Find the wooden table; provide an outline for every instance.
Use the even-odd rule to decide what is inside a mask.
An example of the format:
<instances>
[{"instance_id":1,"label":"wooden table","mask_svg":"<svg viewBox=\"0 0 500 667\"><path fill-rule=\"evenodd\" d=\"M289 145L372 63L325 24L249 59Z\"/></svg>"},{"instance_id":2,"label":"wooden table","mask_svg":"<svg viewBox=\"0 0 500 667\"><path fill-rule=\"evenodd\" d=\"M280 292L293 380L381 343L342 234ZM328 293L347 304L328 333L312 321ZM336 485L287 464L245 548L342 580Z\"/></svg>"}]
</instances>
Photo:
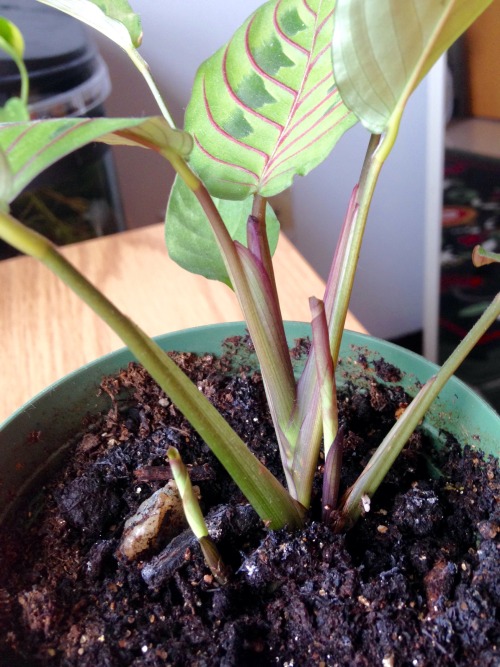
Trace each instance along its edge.
<instances>
[{"instance_id":1,"label":"wooden table","mask_svg":"<svg viewBox=\"0 0 500 667\"><path fill-rule=\"evenodd\" d=\"M58 378L103 354L123 346L121 340L43 266L29 257L18 257L0 262L0 327L1 349L0 392L0 423L13 411ZM188 327L219 322L241 320L242 316L235 295L226 286L191 274L181 269L169 259L163 240L163 225L155 225L65 247L62 252L124 312L135 320L151 336ZM309 321L308 296L323 296L324 283L288 240L282 235L275 257L276 274L284 319ZM347 324L348 328L365 331L359 322L350 315Z\"/></svg>"}]
</instances>

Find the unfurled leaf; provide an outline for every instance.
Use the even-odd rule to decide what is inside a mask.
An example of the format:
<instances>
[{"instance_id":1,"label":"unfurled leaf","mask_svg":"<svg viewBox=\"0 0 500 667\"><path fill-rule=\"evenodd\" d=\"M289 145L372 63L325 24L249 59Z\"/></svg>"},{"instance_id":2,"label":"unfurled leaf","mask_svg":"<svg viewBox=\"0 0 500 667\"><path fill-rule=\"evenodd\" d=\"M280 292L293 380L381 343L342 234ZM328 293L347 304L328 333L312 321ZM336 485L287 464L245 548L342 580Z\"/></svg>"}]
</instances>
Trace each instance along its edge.
<instances>
[{"instance_id":1,"label":"unfurled leaf","mask_svg":"<svg viewBox=\"0 0 500 667\"><path fill-rule=\"evenodd\" d=\"M29 120L29 113L28 108L24 101L17 97L13 97L8 100L4 106L0 108L0 123L23 121Z\"/></svg>"},{"instance_id":2,"label":"unfurled leaf","mask_svg":"<svg viewBox=\"0 0 500 667\"><path fill-rule=\"evenodd\" d=\"M335 77L343 100L371 133L380 134L386 130L392 117L399 118L408 99L414 89L436 61L486 8L493 0L337 0L333 41L333 61Z\"/></svg>"},{"instance_id":3,"label":"unfurled leaf","mask_svg":"<svg viewBox=\"0 0 500 667\"><path fill-rule=\"evenodd\" d=\"M204 212L196 197L183 182L181 178L177 176L171 193L167 210L165 230L166 241L170 257L183 268L211 279L220 281L230 285L230 280L212 230ZM215 203L223 219L232 239L246 245L246 230L247 220L252 208L252 200L238 201L219 200L215 199ZM271 207L267 205L266 225L271 253L275 250L279 235L279 223Z\"/></svg>"},{"instance_id":4,"label":"unfurled leaf","mask_svg":"<svg viewBox=\"0 0 500 667\"><path fill-rule=\"evenodd\" d=\"M0 148L4 151L11 177L8 192L4 192L5 201L11 202L38 174L61 158L90 142L98 140L110 143L133 144L145 146L161 152L168 147L174 151L183 144L182 133L170 129L164 119L124 118L119 119L109 118L87 118L83 119L53 119L5 124L0 126ZM0 163L0 168L3 172L3 167Z\"/></svg>"},{"instance_id":5,"label":"unfurled leaf","mask_svg":"<svg viewBox=\"0 0 500 667\"><path fill-rule=\"evenodd\" d=\"M235 34L230 42L204 63L197 73L191 100L186 111L186 129L194 136L195 145L190 162L213 196L231 199L243 199L253 193L271 196L289 187L295 175L304 175L324 159L342 134L356 122L340 99L333 77L330 47L333 25L334 0L272 0L258 9Z\"/></svg>"},{"instance_id":6,"label":"unfurled leaf","mask_svg":"<svg viewBox=\"0 0 500 667\"><path fill-rule=\"evenodd\" d=\"M138 47L142 39L142 30L139 16L132 10L127 0L37 0L42 3L64 12L76 18L102 33L114 41L125 50L129 50L130 46Z\"/></svg>"}]
</instances>

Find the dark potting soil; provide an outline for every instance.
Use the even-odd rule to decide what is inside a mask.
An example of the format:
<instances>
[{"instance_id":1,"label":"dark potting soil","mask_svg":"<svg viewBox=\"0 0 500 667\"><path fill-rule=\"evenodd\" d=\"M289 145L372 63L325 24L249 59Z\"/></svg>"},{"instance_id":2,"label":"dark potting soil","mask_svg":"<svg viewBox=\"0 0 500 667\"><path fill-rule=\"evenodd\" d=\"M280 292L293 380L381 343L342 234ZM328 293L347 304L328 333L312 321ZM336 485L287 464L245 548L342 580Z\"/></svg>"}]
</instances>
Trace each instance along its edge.
<instances>
[{"instance_id":1,"label":"dark potting soil","mask_svg":"<svg viewBox=\"0 0 500 667\"><path fill-rule=\"evenodd\" d=\"M445 454L432 453L424 434L415 433L364 516L348 534L337 534L317 520L321 512L316 494L307 526L300 532L267 532L202 441L142 369L133 364L114 379L107 379L102 386L112 399L112 407L101 423L90 421L60 473L0 536L0 663L6 667L46 665L92 667L182 665L196 666L295 665L410 667L453 665L491 667L500 665L500 478L498 464L466 445L464 454L450 437ZM204 564L198 544L188 529L163 526L142 552L130 559L140 540L139 529L124 523L152 493L165 486L171 476L164 456L169 445L177 446L199 490L209 529L230 572L228 584L221 586ZM257 456L280 477L280 464L259 374L241 369L235 376L226 375L229 361L183 354L174 357L240 433ZM367 392L347 385L340 399L340 416L347 429L342 488L351 484L394 419L406 406L406 397L396 385L379 383L377 376L392 382L399 376L396 368L382 365L367 369L373 379ZM317 490L321 485L321 464L318 468ZM442 476L430 475L439 466Z\"/></svg>"}]
</instances>

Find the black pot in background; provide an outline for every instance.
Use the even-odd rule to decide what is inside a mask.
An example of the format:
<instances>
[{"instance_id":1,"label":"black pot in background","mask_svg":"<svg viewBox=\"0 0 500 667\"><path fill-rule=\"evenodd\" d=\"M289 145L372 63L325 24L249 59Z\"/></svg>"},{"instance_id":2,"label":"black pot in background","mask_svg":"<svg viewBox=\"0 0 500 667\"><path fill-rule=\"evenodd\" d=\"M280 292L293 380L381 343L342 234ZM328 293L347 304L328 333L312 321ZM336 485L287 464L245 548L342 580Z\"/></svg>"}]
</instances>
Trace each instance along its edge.
<instances>
[{"instance_id":1,"label":"black pot in background","mask_svg":"<svg viewBox=\"0 0 500 667\"><path fill-rule=\"evenodd\" d=\"M30 79L29 109L32 119L71 116L97 117L105 115L103 104L111 89L107 67L82 25L71 17L32 0L19 0L15 3L5 0L0 0L0 14L15 23L22 32L26 44L25 61ZM85 147L62 159L42 173L10 206L14 216L60 245L117 232L124 228L124 218L114 165L109 147L96 143ZM20 77L16 65L7 55L0 51L0 106L12 96L20 93ZM9 246L0 241L0 260L17 254Z\"/></svg>"}]
</instances>

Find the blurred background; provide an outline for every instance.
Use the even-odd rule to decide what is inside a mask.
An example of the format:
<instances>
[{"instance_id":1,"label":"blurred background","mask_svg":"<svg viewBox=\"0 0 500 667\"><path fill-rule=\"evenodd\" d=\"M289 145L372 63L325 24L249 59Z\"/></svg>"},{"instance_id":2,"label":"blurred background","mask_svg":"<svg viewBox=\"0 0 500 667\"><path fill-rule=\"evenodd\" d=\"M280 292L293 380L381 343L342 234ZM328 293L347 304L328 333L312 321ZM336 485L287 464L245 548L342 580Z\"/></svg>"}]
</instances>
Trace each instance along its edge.
<instances>
[{"instance_id":1,"label":"blurred background","mask_svg":"<svg viewBox=\"0 0 500 667\"><path fill-rule=\"evenodd\" d=\"M446 58L441 60L413 95L404 116L396 146L383 169L370 216L350 309L373 335L394 340L438 361L463 335L500 282L497 269L479 273L470 266L470 252L476 241L498 251L500 234L500 84L498 71L500 22L500 0L496 0ZM164 3L157 0L131 0L134 9L141 15L144 33L141 53L149 64L177 124L181 126L197 66L220 47L261 1L245 0L229 4L224 0L191 0L185 3ZM357 125L343 137L331 156L309 176L296 179L294 187L274 200L284 231L319 274L325 278L353 185L357 182L368 139L367 132ZM162 222L172 177L160 156L137 149L115 148L110 152L82 156L82 164L100 164L99 191L94 197L100 223L90 233L106 233ZM89 60L84 81L72 82L71 91L92 79L94 97L89 94L84 114L145 115L158 113L145 83L118 47L90 31L82 38L73 35L60 58ZM500 326L479 347L476 355L463 371L463 377L499 407L500 401ZM41 50L64 44L37 29L34 42L45 36ZM41 6L33 0L19 0L26 12ZM4 92L6 65L2 64L0 90ZM48 91L49 98L61 92ZM80 44L77 59L75 44Z\"/></svg>"}]
</instances>

